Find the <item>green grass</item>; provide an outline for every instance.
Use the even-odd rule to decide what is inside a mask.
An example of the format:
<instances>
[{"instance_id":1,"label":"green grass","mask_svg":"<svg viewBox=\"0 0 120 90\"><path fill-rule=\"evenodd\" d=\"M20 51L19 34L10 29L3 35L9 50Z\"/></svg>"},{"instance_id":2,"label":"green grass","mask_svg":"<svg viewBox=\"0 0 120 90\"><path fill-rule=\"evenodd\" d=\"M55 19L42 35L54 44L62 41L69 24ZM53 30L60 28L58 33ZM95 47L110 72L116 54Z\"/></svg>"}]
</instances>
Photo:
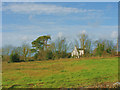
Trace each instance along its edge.
<instances>
[{"instance_id":1,"label":"green grass","mask_svg":"<svg viewBox=\"0 0 120 90\"><path fill-rule=\"evenodd\" d=\"M74 88L85 87L102 83L107 82L117 82L118 80L118 58L116 57L113 57L109 58L96 58L92 59L88 58L78 59L64 59L58 60L40 61L27 62L13 63L9 63L3 62L3 72L2 76L3 82L2 80L3 88L11 88L9 87L18 88L62 88L60 87L69 88Z\"/></svg>"}]
</instances>

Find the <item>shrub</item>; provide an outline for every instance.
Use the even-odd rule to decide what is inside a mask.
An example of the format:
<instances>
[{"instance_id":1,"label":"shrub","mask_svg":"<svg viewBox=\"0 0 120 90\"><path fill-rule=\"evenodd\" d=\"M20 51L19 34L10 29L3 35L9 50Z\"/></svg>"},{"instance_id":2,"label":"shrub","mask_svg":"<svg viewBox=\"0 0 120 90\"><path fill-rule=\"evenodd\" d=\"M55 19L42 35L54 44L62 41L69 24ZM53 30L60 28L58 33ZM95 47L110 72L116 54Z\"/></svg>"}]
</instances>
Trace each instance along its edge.
<instances>
[{"instance_id":1,"label":"shrub","mask_svg":"<svg viewBox=\"0 0 120 90\"><path fill-rule=\"evenodd\" d=\"M20 62L20 57L16 52L15 54L11 54L10 57L10 62Z\"/></svg>"},{"instance_id":2,"label":"shrub","mask_svg":"<svg viewBox=\"0 0 120 90\"><path fill-rule=\"evenodd\" d=\"M71 58L71 53L68 53L67 56L67 58Z\"/></svg>"},{"instance_id":3,"label":"shrub","mask_svg":"<svg viewBox=\"0 0 120 90\"><path fill-rule=\"evenodd\" d=\"M38 58L38 53L37 53L34 55L34 59L37 60Z\"/></svg>"},{"instance_id":4,"label":"shrub","mask_svg":"<svg viewBox=\"0 0 120 90\"><path fill-rule=\"evenodd\" d=\"M6 62L10 61L10 57L7 55L2 55L2 61L8 61Z\"/></svg>"},{"instance_id":5,"label":"shrub","mask_svg":"<svg viewBox=\"0 0 120 90\"><path fill-rule=\"evenodd\" d=\"M50 50L46 52L46 57L44 57L48 60L49 59L53 59L53 55L52 50L51 52Z\"/></svg>"}]
</instances>

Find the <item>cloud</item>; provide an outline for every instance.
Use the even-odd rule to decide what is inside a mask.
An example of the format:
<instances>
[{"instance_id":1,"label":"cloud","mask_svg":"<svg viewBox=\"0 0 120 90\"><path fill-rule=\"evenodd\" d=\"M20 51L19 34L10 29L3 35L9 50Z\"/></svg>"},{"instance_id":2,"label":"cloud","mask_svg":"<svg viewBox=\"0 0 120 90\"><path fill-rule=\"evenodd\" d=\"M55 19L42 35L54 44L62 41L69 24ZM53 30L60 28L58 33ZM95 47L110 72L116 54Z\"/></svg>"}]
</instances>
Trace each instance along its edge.
<instances>
[{"instance_id":1,"label":"cloud","mask_svg":"<svg viewBox=\"0 0 120 90\"><path fill-rule=\"evenodd\" d=\"M31 15L27 18L30 20L32 20L33 16L34 15Z\"/></svg>"},{"instance_id":2,"label":"cloud","mask_svg":"<svg viewBox=\"0 0 120 90\"><path fill-rule=\"evenodd\" d=\"M59 32L57 36L60 38L64 35L63 34L62 32Z\"/></svg>"},{"instance_id":3,"label":"cloud","mask_svg":"<svg viewBox=\"0 0 120 90\"><path fill-rule=\"evenodd\" d=\"M21 34L16 32L12 33L14 32L3 32L2 35L2 44L3 46L7 45L20 46L21 46L21 44L25 42L31 44L31 42L35 39L37 39L35 38L38 36L34 35L29 34L31 35L27 34Z\"/></svg>"},{"instance_id":4,"label":"cloud","mask_svg":"<svg viewBox=\"0 0 120 90\"><path fill-rule=\"evenodd\" d=\"M80 34L88 34L86 30L78 30L80 31L76 32L76 35L79 37Z\"/></svg>"},{"instance_id":5,"label":"cloud","mask_svg":"<svg viewBox=\"0 0 120 90\"><path fill-rule=\"evenodd\" d=\"M82 34L86 34L87 33L85 29L84 31L83 29Z\"/></svg>"},{"instance_id":6,"label":"cloud","mask_svg":"<svg viewBox=\"0 0 120 90\"><path fill-rule=\"evenodd\" d=\"M0 13L2 10L2 2L0 2Z\"/></svg>"},{"instance_id":7,"label":"cloud","mask_svg":"<svg viewBox=\"0 0 120 90\"><path fill-rule=\"evenodd\" d=\"M34 32L39 33L39 31L42 32L44 32L44 29L47 27L45 27L41 25L42 26L34 25L21 25L12 24L8 25L3 25L3 32L17 32L18 34L18 32L22 34L29 33L29 34L33 34Z\"/></svg>"},{"instance_id":8,"label":"cloud","mask_svg":"<svg viewBox=\"0 0 120 90\"><path fill-rule=\"evenodd\" d=\"M110 10L116 8L114 7L118 7L115 5L115 6L111 4L107 4L109 5L106 5L106 10Z\"/></svg>"},{"instance_id":9,"label":"cloud","mask_svg":"<svg viewBox=\"0 0 120 90\"><path fill-rule=\"evenodd\" d=\"M81 9L69 7L65 7L53 5L49 4L50 5L46 4L41 4L27 3L18 4L14 3L16 4L10 4L6 6L3 6L3 10L6 11L10 11L15 13L30 14L66 14L75 13L79 13L94 12L98 12L102 10L85 9Z\"/></svg>"},{"instance_id":10,"label":"cloud","mask_svg":"<svg viewBox=\"0 0 120 90\"><path fill-rule=\"evenodd\" d=\"M114 39L118 30L118 26L106 26L102 25L98 27L100 28L98 28L88 25L62 25L64 26L58 25L47 25L47 28L46 26L34 25L15 25L9 24L11 25L3 25L3 40L2 38L3 42L3 45L9 44L12 45L19 46L23 43L21 42L27 42L31 44L31 42L37 38L42 35L51 35L53 41L54 40L59 36L60 38L62 35L66 37L67 39L72 40L76 39L78 34L81 33L87 33L90 38L90 39L95 40L100 38L105 39Z\"/></svg>"},{"instance_id":11,"label":"cloud","mask_svg":"<svg viewBox=\"0 0 120 90\"><path fill-rule=\"evenodd\" d=\"M117 39L118 37L118 31L112 31L111 37L114 39Z\"/></svg>"},{"instance_id":12,"label":"cloud","mask_svg":"<svg viewBox=\"0 0 120 90\"><path fill-rule=\"evenodd\" d=\"M30 39L26 36L24 36L20 38L22 39L20 40L26 41Z\"/></svg>"}]
</instances>

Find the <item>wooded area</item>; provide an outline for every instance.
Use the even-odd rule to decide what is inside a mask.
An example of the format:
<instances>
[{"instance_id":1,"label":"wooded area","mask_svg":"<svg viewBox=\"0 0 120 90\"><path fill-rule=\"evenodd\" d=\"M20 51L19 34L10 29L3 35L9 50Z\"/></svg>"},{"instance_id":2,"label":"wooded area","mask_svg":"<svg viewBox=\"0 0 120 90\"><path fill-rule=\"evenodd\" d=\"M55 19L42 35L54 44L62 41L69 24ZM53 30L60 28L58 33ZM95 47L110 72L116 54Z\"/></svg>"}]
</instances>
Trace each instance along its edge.
<instances>
[{"instance_id":1,"label":"wooded area","mask_svg":"<svg viewBox=\"0 0 120 90\"><path fill-rule=\"evenodd\" d=\"M45 36L41 36L39 37L35 40L31 42L31 45L24 43L22 46L18 47L14 47L10 45L4 46L2 49L2 59L3 61L14 62L24 61L43 60L47 60L52 59L52 60L56 59L65 58L72 58L71 56L71 52L73 49L75 45L79 48L79 47L85 50L85 54L81 57L93 57L100 56L98 57L113 56L118 55L118 43L117 41L115 45L112 40L104 40L98 39L100 40L93 41L90 39L89 38L87 34L82 34L84 33L80 34L79 33L78 39L77 39L73 42L68 41L67 38L63 37L59 37L54 41L51 40L51 36L47 35ZM32 44L32 48L31 46Z\"/></svg>"}]
</instances>

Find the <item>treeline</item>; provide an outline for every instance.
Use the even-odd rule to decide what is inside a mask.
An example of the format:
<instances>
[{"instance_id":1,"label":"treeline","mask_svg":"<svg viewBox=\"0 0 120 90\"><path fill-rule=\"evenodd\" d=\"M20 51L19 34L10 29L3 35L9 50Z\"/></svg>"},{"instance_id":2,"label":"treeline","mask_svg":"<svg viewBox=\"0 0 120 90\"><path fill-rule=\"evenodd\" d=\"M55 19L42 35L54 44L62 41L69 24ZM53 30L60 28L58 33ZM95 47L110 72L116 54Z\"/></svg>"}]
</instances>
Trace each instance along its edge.
<instances>
[{"instance_id":1,"label":"treeline","mask_svg":"<svg viewBox=\"0 0 120 90\"><path fill-rule=\"evenodd\" d=\"M42 36L38 38L32 42L32 45L33 49L31 49L32 53L34 53L34 58L37 60L44 60L53 59L66 58L70 57L70 53L67 52L69 48L68 44L65 38L59 38L54 41L56 42L50 42L50 44L48 44L48 40L52 39L51 38L50 36Z\"/></svg>"},{"instance_id":2,"label":"treeline","mask_svg":"<svg viewBox=\"0 0 120 90\"><path fill-rule=\"evenodd\" d=\"M90 40L88 36L89 35L84 34L80 34L78 37L78 41L77 39L76 42L77 48L81 47L84 51L85 50L84 58L85 57L97 56L101 57L102 55L102 57L109 56L113 56L118 54L118 43L117 41L115 45L112 40L104 40L100 39L95 41Z\"/></svg>"},{"instance_id":3,"label":"treeline","mask_svg":"<svg viewBox=\"0 0 120 90\"><path fill-rule=\"evenodd\" d=\"M113 41L109 40L97 40L93 42L94 41L90 40L87 34L81 34L77 37L79 38L73 42L73 43L69 41L64 37L59 37L54 41L52 41L50 36L49 35L45 36L41 36L39 37L35 40L31 42L32 47L29 45L24 43L21 47L6 46L2 48L2 59L3 61L14 62L24 61L39 60L47 60L52 59L52 60L56 59L65 58L71 58L71 52L76 44L77 48L79 48L79 47L85 50L85 55L84 53L83 57L89 57L100 56L98 57L104 56L102 57L108 56L112 56L117 55L118 43L114 44Z\"/></svg>"},{"instance_id":4,"label":"treeline","mask_svg":"<svg viewBox=\"0 0 120 90\"><path fill-rule=\"evenodd\" d=\"M30 45L24 43L21 47L14 47L10 45L4 46L2 49L2 59L3 61L14 62L24 61L32 59L31 57L32 55L30 48L31 48Z\"/></svg>"}]
</instances>

